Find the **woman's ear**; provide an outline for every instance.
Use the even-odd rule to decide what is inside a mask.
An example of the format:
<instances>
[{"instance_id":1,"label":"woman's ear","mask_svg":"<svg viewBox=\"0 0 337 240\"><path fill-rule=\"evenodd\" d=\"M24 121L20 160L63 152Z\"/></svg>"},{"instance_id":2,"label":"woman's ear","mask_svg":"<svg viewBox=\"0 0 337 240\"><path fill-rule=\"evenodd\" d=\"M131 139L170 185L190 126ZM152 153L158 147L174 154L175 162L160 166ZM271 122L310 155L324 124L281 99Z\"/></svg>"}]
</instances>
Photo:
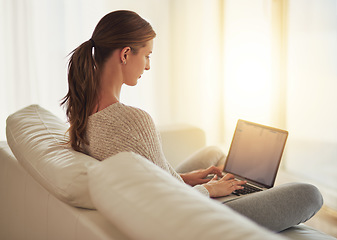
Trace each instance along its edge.
<instances>
[{"instance_id":1,"label":"woman's ear","mask_svg":"<svg viewBox=\"0 0 337 240\"><path fill-rule=\"evenodd\" d=\"M125 47L121 50L120 54L120 58L122 63L125 64L126 64L126 63L128 56L131 52L131 48L129 47Z\"/></svg>"}]
</instances>

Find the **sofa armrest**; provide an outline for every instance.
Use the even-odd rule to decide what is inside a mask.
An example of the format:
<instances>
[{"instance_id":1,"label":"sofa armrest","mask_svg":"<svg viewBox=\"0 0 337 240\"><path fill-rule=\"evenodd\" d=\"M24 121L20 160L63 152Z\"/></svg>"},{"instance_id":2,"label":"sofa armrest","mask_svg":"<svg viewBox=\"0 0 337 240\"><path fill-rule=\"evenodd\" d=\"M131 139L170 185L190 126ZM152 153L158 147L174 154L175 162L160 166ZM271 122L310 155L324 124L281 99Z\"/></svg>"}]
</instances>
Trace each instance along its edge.
<instances>
[{"instance_id":1,"label":"sofa armrest","mask_svg":"<svg viewBox=\"0 0 337 240\"><path fill-rule=\"evenodd\" d=\"M185 159L192 154L206 145L206 139L205 132L201 129L197 127L186 124L175 124L169 125L159 126L159 130L161 135L163 147L163 151L167 160L168 160L173 167L175 167Z\"/></svg>"}]
</instances>

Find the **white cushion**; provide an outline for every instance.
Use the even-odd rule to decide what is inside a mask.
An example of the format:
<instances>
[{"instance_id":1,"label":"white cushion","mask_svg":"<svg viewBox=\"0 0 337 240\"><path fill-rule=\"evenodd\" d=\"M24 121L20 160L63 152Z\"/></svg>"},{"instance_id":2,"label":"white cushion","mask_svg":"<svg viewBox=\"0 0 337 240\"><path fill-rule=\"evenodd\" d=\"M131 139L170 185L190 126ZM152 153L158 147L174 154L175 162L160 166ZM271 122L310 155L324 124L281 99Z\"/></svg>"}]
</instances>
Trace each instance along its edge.
<instances>
[{"instance_id":1,"label":"white cushion","mask_svg":"<svg viewBox=\"0 0 337 240\"><path fill-rule=\"evenodd\" d=\"M178 181L163 170L137 154L124 152L111 157L89 168L89 187L92 198L97 210L132 239L143 240L159 239L164 240L178 239L191 240L206 239L249 240L258 239L279 240L283 238L260 227L254 223L238 214L229 208L202 195L188 186Z\"/></svg>"},{"instance_id":2,"label":"white cushion","mask_svg":"<svg viewBox=\"0 0 337 240\"><path fill-rule=\"evenodd\" d=\"M67 128L65 123L48 111L36 105L31 105L13 114L8 117L6 131L8 144L16 158L31 176L35 179L52 194L59 199L73 206L85 208L94 209L89 193L88 184L87 167L99 163L94 158L73 150L65 145L66 134Z\"/></svg>"}]
</instances>

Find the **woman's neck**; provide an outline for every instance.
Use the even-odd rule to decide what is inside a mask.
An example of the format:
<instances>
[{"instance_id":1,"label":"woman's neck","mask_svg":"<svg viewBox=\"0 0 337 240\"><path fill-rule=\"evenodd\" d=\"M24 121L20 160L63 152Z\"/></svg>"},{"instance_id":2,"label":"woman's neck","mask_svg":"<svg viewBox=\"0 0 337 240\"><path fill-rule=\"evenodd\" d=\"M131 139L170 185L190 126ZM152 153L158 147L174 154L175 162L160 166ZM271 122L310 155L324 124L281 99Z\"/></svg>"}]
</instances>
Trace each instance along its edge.
<instances>
[{"instance_id":1,"label":"woman's neck","mask_svg":"<svg viewBox=\"0 0 337 240\"><path fill-rule=\"evenodd\" d=\"M93 113L100 111L112 104L119 102L120 98L120 94L123 83L123 77L121 71L121 65L118 59L118 56L116 56L113 54L106 62L103 67L101 72L100 85L100 91L98 97L97 103L94 109L93 108Z\"/></svg>"}]
</instances>

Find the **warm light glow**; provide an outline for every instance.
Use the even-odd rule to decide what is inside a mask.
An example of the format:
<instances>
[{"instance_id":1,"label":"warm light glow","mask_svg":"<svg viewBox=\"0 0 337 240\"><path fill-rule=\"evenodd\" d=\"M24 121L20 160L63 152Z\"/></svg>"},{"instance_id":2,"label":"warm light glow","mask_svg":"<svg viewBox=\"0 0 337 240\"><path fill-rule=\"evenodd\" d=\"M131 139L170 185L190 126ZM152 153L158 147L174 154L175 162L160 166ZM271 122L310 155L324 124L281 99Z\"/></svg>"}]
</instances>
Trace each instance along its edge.
<instances>
[{"instance_id":1,"label":"warm light glow","mask_svg":"<svg viewBox=\"0 0 337 240\"><path fill-rule=\"evenodd\" d=\"M234 59L234 60L226 64L226 80L225 89L226 105L227 107L226 112L230 111L230 114L237 117L268 121L268 117L270 113L271 87L270 54L268 47L252 43L251 44L247 44L245 48L239 46L237 51L235 47L227 53L228 59Z\"/></svg>"},{"instance_id":2,"label":"warm light glow","mask_svg":"<svg viewBox=\"0 0 337 240\"><path fill-rule=\"evenodd\" d=\"M270 123L271 117L272 91L272 64L271 43L272 39L271 34L271 24L268 15L268 5L264 6L264 2L257 3L257 1L243 9L241 3L234 1L229 1L231 10L226 17L225 36L225 82L224 86L225 106L225 120L226 142L229 143L233 133L237 119L239 118L266 124ZM253 12L250 7L255 9ZM235 8L237 11L232 12Z\"/></svg>"}]
</instances>

